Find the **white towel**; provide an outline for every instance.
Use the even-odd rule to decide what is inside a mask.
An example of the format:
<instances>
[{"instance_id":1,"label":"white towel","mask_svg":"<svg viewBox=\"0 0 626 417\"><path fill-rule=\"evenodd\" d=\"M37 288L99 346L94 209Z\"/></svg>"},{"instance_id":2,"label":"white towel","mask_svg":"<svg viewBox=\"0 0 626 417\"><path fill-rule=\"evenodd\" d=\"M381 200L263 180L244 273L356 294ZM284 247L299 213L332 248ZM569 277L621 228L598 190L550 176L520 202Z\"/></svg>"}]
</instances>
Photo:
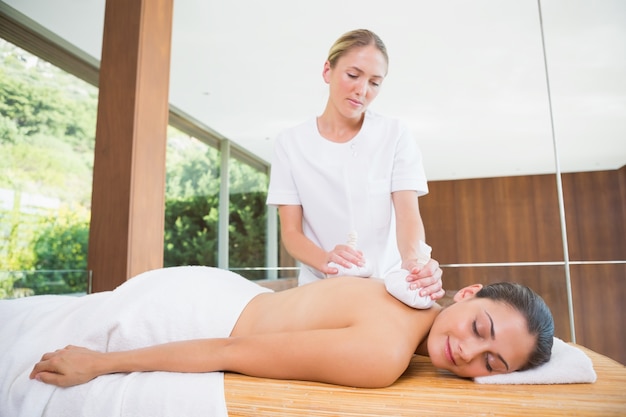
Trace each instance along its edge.
<instances>
[{"instance_id":1,"label":"white towel","mask_svg":"<svg viewBox=\"0 0 626 417\"><path fill-rule=\"evenodd\" d=\"M207 267L178 267L151 271L129 280L114 291L78 297L45 296L0 302L0 416L39 417L75 416L92 417L129 417L134 416L169 417L223 417L227 416L222 372L195 374L156 372L104 375L82 385L66 388L60 388L27 378L30 372L43 353L74 344L102 351L129 349L177 340L210 337L224 337L229 335L243 309L256 294L269 291L231 272Z\"/></svg>"},{"instance_id":2,"label":"white towel","mask_svg":"<svg viewBox=\"0 0 626 417\"><path fill-rule=\"evenodd\" d=\"M583 383L594 383L597 378L591 359L581 350L574 346L568 344L555 336L550 360L546 363L538 367L523 371L474 378L474 382L482 384L560 384Z\"/></svg>"},{"instance_id":3,"label":"white towel","mask_svg":"<svg viewBox=\"0 0 626 417\"><path fill-rule=\"evenodd\" d=\"M419 293L422 288L410 289L410 283L406 282L406 277L411 273L407 270L401 269L388 273L384 278L385 287L390 294L410 307L418 309L428 309L436 302L428 295L423 297ZM419 244L418 258L417 260L418 264L423 266L427 264L431 257L431 252L432 248L420 239Z\"/></svg>"}]
</instances>

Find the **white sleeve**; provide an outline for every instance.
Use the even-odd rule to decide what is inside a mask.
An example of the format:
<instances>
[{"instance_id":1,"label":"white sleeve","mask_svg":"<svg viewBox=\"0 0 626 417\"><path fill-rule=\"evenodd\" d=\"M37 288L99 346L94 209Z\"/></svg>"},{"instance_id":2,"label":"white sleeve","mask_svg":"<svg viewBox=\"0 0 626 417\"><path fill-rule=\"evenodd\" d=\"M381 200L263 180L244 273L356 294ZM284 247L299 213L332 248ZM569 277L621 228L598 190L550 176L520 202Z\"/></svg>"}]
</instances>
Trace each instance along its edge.
<instances>
[{"instance_id":1,"label":"white sleeve","mask_svg":"<svg viewBox=\"0 0 626 417\"><path fill-rule=\"evenodd\" d=\"M402 126L402 128L396 146L394 157L391 191L410 190L416 190L419 196L427 194L428 190L427 179L424 170L422 159L422 155L414 138L406 126Z\"/></svg>"},{"instance_id":2,"label":"white sleeve","mask_svg":"<svg viewBox=\"0 0 626 417\"><path fill-rule=\"evenodd\" d=\"M267 199L265 204L274 206L283 205L301 205L301 203L297 188L293 178L291 164L293 160L298 158L294 155L290 155L287 142L289 138L281 133L276 140L271 168Z\"/></svg>"}]
</instances>

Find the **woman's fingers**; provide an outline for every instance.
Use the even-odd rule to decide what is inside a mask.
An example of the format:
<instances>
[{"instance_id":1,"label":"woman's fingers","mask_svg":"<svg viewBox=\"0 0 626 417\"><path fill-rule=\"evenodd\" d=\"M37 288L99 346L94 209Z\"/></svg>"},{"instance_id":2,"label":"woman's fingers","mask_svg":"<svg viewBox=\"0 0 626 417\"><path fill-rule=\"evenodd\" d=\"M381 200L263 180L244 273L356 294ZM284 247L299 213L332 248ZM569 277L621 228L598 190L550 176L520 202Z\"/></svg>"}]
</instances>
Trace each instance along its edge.
<instances>
[{"instance_id":1,"label":"woman's fingers","mask_svg":"<svg viewBox=\"0 0 626 417\"><path fill-rule=\"evenodd\" d=\"M346 268L350 268L353 265L362 266L364 262L362 253L346 245L337 245L329 254L328 258L328 262L333 262Z\"/></svg>"},{"instance_id":2,"label":"woman's fingers","mask_svg":"<svg viewBox=\"0 0 626 417\"><path fill-rule=\"evenodd\" d=\"M66 348L44 354L39 362L35 364L29 378L38 380L46 383L64 387L80 384L88 381L92 379L97 375L89 373L94 359L97 353L84 348L73 346L67 346Z\"/></svg>"}]
</instances>

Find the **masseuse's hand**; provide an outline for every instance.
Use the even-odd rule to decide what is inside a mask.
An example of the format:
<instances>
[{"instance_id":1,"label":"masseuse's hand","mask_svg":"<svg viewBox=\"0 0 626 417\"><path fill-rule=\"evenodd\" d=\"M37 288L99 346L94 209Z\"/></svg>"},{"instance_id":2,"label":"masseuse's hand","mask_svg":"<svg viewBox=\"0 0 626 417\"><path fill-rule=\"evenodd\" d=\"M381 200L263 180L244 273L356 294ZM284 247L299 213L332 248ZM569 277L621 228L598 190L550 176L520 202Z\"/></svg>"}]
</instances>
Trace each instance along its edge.
<instances>
[{"instance_id":1,"label":"masseuse's hand","mask_svg":"<svg viewBox=\"0 0 626 417\"><path fill-rule=\"evenodd\" d=\"M97 368L97 364L103 361L103 354L85 348L73 346L67 346L66 348L44 354L41 359L34 367L30 375L30 379L36 379L45 383L63 387L67 387L88 382L98 376Z\"/></svg>"},{"instance_id":2,"label":"masseuse's hand","mask_svg":"<svg viewBox=\"0 0 626 417\"><path fill-rule=\"evenodd\" d=\"M445 291L442 286L442 276L443 272L439 266L439 264L436 260L432 259L424 266L418 264L417 260L411 259L412 260L407 260L402 263L402 268L407 270L411 273L406 278L409 283L410 281L410 288L413 289L421 288L420 293L421 296L425 296L429 295L431 299L436 300L440 299L445 295Z\"/></svg>"},{"instance_id":3,"label":"masseuse's hand","mask_svg":"<svg viewBox=\"0 0 626 417\"><path fill-rule=\"evenodd\" d=\"M348 269L355 265L361 267L366 263L362 252L354 249L346 244L335 245L333 250L327 253L326 264L322 267L321 272L331 275L334 275L338 273L338 269L329 265L331 262L342 266Z\"/></svg>"}]
</instances>

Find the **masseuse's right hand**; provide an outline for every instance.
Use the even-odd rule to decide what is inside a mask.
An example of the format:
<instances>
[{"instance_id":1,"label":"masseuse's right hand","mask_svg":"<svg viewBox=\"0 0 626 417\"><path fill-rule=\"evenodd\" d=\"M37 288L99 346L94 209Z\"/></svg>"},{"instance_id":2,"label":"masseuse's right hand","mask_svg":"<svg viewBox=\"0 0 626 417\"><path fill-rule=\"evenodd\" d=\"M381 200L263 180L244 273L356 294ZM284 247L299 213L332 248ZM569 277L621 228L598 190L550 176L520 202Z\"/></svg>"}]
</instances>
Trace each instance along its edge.
<instances>
[{"instance_id":1,"label":"masseuse's right hand","mask_svg":"<svg viewBox=\"0 0 626 417\"><path fill-rule=\"evenodd\" d=\"M362 252L354 249L346 244L335 245L333 250L327 253L326 264L322 266L321 271L322 272L329 275L334 275L338 273L338 268L331 266L334 263L342 266L347 269L351 268L354 264L360 267L364 265L365 260Z\"/></svg>"},{"instance_id":2,"label":"masseuse's right hand","mask_svg":"<svg viewBox=\"0 0 626 417\"><path fill-rule=\"evenodd\" d=\"M43 355L40 361L34 367L30 375L30 379L36 379L45 383L63 387L67 387L85 383L100 375L97 370L97 364L103 361L104 354L81 347L72 346L68 346L54 352L50 352Z\"/></svg>"}]
</instances>

